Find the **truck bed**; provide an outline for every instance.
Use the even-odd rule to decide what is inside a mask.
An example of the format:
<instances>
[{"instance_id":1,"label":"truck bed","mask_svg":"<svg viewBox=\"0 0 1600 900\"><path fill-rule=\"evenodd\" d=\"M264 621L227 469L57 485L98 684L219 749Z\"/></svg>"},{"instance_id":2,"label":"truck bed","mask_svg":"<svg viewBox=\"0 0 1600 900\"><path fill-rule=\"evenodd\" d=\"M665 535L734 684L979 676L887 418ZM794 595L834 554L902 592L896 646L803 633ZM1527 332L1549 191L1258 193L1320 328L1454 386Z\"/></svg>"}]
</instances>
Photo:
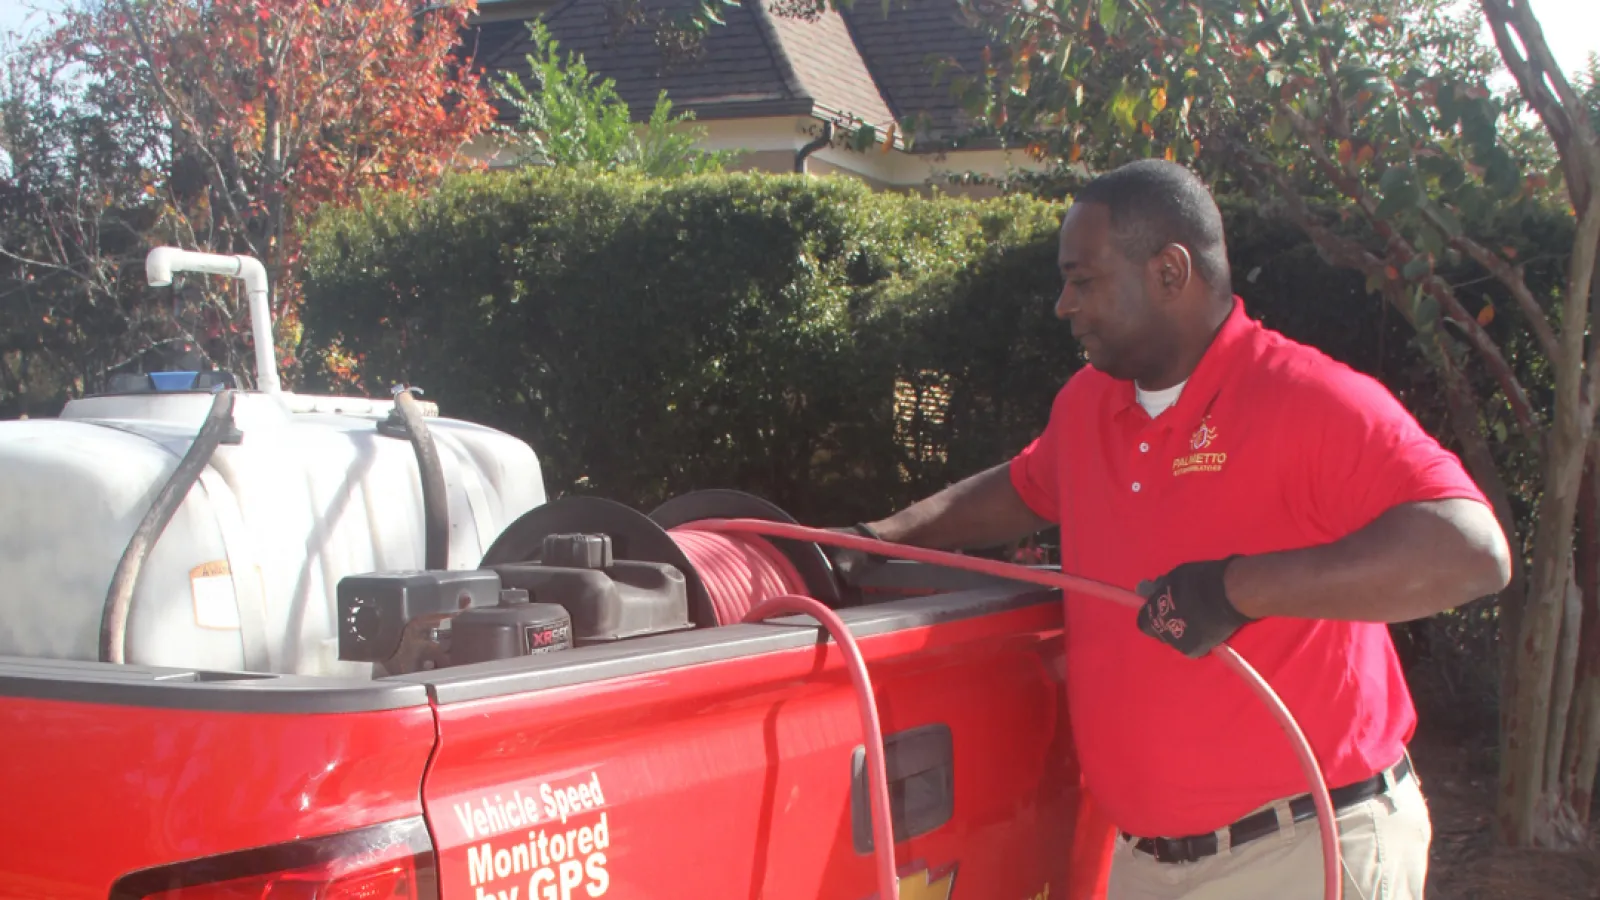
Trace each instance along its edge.
<instances>
[{"instance_id":1,"label":"truck bed","mask_svg":"<svg viewBox=\"0 0 1600 900\"><path fill-rule=\"evenodd\" d=\"M866 898L876 894L859 715L840 651L808 617L695 630L365 682L0 658L0 732L9 735L0 787L21 811L1 824L0 893L11 898L145 897L164 885L241 877L237 869L266 866L272 851L386 827L415 857L404 896L513 900L628 897ZM1061 687L1060 594L907 565L886 568L885 591L942 591L840 610L869 665L885 734L903 894L908 897L1089 897L1104 877L1098 831L1079 841L1084 812Z\"/></svg>"}]
</instances>

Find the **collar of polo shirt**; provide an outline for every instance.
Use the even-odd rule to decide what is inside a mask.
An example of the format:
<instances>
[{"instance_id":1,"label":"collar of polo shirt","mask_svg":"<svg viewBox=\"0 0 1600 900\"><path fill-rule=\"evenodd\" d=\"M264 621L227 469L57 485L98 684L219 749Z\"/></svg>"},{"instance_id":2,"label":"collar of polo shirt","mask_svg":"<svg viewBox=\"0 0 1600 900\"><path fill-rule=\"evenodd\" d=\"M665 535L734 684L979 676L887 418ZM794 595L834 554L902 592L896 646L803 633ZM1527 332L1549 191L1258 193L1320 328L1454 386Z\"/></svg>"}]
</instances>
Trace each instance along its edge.
<instances>
[{"instance_id":1,"label":"collar of polo shirt","mask_svg":"<svg viewBox=\"0 0 1600 900\"><path fill-rule=\"evenodd\" d=\"M1147 391L1136 386L1136 393L1137 401L1146 411L1153 418L1159 417L1163 412L1175 404L1187 382L1187 380L1167 389L1155 391Z\"/></svg>"},{"instance_id":2,"label":"collar of polo shirt","mask_svg":"<svg viewBox=\"0 0 1600 900\"><path fill-rule=\"evenodd\" d=\"M1145 392L1132 381L1118 382L1122 392L1119 412L1124 413L1142 407L1152 419L1172 408L1175 428L1189 421L1198 422L1210 407L1226 376L1241 352L1248 350L1249 344L1246 338L1256 325L1246 314L1242 298L1234 295L1232 309L1194 370L1185 381L1171 389L1172 399L1167 400L1167 391Z\"/></svg>"}]
</instances>

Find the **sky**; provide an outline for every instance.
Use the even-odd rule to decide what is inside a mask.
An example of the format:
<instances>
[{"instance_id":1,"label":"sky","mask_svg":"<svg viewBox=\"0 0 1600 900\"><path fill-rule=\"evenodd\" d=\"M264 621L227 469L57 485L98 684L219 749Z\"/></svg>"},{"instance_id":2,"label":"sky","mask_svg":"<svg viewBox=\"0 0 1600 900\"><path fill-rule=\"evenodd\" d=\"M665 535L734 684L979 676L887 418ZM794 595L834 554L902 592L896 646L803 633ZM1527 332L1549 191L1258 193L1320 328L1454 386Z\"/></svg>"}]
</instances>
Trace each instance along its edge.
<instances>
[{"instance_id":1,"label":"sky","mask_svg":"<svg viewBox=\"0 0 1600 900\"><path fill-rule=\"evenodd\" d=\"M42 11L58 9L63 6L63 0L0 0L0 42L7 41L10 32L26 33L45 25L45 17Z\"/></svg>"},{"instance_id":2,"label":"sky","mask_svg":"<svg viewBox=\"0 0 1600 900\"><path fill-rule=\"evenodd\" d=\"M1570 73L1583 67L1590 52L1600 54L1600 0L1531 0L1534 11L1540 21L1552 50L1562 68ZM0 35L13 31L23 31L44 25L44 16L39 10L58 9L69 0L0 0Z\"/></svg>"}]
</instances>

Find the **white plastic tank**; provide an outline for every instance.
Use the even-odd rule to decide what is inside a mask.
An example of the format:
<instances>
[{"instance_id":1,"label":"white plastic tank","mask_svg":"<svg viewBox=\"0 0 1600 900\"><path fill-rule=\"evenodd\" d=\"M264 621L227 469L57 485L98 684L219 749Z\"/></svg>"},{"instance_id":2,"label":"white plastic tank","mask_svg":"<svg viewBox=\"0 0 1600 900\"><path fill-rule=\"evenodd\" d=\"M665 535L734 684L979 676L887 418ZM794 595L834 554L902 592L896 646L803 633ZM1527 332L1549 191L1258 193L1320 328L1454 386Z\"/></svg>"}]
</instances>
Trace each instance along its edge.
<instances>
[{"instance_id":1,"label":"white plastic tank","mask_svg":"<svg viewBox=\"0 0 1600 900\"><path fill-rule=\"evenodd\" d=\"M368 676L372 666L337 660L336 587L346 574L424 568L425 525L422 483L413 446L407 439L379 432L394 401L298 395L275 391L237 392L232 416L242 439L219 446L143 563L127 622L127 663L315 675ZM128 541L196 436L215 398L204 390L90 397L69 402L59 419L0 421L0 656L97 660L105 599ZM449 568L474 568L501 529L546 499L540 463L528 444L492 428L432 415L426 421L441 462L449 498Z\"/></svg>"}]
</instances>

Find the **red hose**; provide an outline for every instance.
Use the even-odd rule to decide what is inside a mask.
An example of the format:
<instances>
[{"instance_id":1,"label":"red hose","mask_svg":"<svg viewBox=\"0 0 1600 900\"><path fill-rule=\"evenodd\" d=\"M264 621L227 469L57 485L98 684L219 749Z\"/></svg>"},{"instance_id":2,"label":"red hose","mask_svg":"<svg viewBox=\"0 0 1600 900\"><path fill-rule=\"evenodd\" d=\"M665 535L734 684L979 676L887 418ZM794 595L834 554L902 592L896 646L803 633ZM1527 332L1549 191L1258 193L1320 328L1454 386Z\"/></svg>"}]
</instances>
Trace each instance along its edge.
<instances>
[{"instance_id":1,"label":"red hose","mask_svg":"<svg viewBox=\"0 0 1600 900\"><path fill-rule=\"evenodd\" d=\"M704 583L719 624L729 624L742 621L749 610L767 600L786 595L803 595L808 590L805 582L791 561L769 542L757 536L701 530L689 525L674 529L668 533L684 552Z\"/></svg>"},{"instance_id":2,"label":"red hose","mask_svg":"<svg viewBox=\"0 0 1600 900\"><path fill-rule=\"evenodd\" d=\"M870 677L860 650L843 621L830 608L805 594L808 586L792 562L766 539L757 534L701 530L695 522L669 531L704 583L719 624L762 621L785 614L807 614L820 622L840 647L856 693L867 760L876 871L880 900L898 900L899 895L882 730Z\"/></svg>"},{"instance_id":3,"label":"red hose","mask_svg":"<svg viewBox=\"0 0 1600 900\"><path fill-rule=\"evenodd\" d=\"M847 626L831 609L809 597L797 595L780 595L761 602L744 617L744 622L758 622L780 615L800 613L814 617L826 628L845 656L847 667L857 695L867 760L876 873L880 900L899 900L897 869L895 861L895 842L889 814L889 798L883 737L874 694L864 659Z\"/></svg>"},{"instance_id":4,"label":"red hose","mask_svg":"<svg viewBox=\"0 0 1600 900\"><path fill-rule=\"evenodd\" d=\"M1069 574L880 541L850 534L762 520L720 519L699 521L671 532L682 544L687 533L719 532L790 539L846 548L881 556L921 562L1091 595L1132 608L1142 607L1145 599L1133 592ZM868 735L867 746L881 898L898 898L893 857L892 829L888 820L887 785L883 776L882 743L870 682L854 640L836 614L816 601L790 593L757 600L745 621L759 620L777 612L802 612L820 620L846 653L863 711L863 723ZM1264 678L1231 647L1223 643L1211 653L1247 683L1288 735L1305 775L1318 815L1324 862L1324 895L1327 900L1342 900L1342 860L1335 817L1326 782L1312 747L1291 712ZM740 552L749 559L749 549Z\"/></svg>"}]
</instances>

